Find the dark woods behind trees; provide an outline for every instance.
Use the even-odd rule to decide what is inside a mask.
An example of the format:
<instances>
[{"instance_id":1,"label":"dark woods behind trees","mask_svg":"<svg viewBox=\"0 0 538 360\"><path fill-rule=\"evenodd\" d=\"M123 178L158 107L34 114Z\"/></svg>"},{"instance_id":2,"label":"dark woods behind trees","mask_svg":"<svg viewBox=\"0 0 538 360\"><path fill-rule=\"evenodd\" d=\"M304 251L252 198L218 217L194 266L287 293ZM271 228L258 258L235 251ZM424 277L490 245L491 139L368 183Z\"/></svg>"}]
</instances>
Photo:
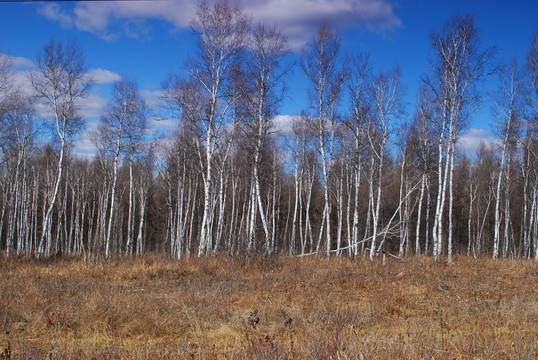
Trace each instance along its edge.
<instances>
[{"instance_id":1,"label":"dark woods behind trees","mask_svg":"<svg viewBox=\"0 0 538 360\"><path fill-rule=\"evenodd\" d=\"M198 46L184 66L186 76L170 75L162 84L162 110L177 120L178 132L164 143L148 139L149 111L134 79L123 78L116 82L93 139L98 151L92 159L81 159L72 150L83 121L79 111L92 86L79 45L50 42L40 52L30 78L33 90L31 96L11 86L14 73L7 55L0 58L1 167L0 172L0 248L5 255L140 255L147 251L160 252L176 258L224 253L232 256L258 254L375 256L385 251L402 256L417 254L452 257L456 253L478 256L538 258L538 139L536 131L538 108L538 35L534 36L525 64L497 64L495 48L480 45L475 20L470 16L454 16L430 35L431 53L413 113L405 115L399 67L379 72L364 53L351 57L342 52L339 35L327 24L322 24L294 67L290 61L286 38L277 28L254 23L242 9L222 0L213 5L202 2L191 27ZM483 100L481 84L485 77L497 77L498 88L491 95L496 143L480 145L473 158L458 149L458 141ZM292 71L302 72L308 81L309 105L302 115L293 117L290 131L283 132L277 121L279 106L286 95L286 76ZM52 132L51 145L37 145L38 126L44 126Z\"/></svg>"}]
</instances>

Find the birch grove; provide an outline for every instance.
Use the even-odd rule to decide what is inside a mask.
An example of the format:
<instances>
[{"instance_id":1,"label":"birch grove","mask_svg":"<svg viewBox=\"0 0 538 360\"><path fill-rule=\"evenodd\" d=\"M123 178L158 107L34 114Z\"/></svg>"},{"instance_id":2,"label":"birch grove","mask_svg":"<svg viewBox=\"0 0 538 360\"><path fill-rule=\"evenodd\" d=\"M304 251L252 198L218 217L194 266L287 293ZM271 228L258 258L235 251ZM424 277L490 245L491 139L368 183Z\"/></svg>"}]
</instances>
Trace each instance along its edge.
<instances>
[{"instance_id":1,"label":"birch grove","mask_svg":"<svg viewBox=\"0 0 538 360\"><path fill-rule=\"evenodd\" d=\"M36 62L36 71L30 73L30 80L37 97L41 99L50 112L50 117L54 122L55 134L59 143L59 156L56 176L50 197L49 204L44 217L41 236L37 250L37 256L40 257L44 252L45 241L48 241L48 249L52 241L51 220L61 184L64 167L64 160L71 138L79 131L82 120L77 112L80 101L86 97L92 85L92 79L88 77L84 58L80 48L73 42L66 45L51 41L45 45Z\"/></svg>"},{"instance_id":2,"label":"birch grove","mask_svg":"<svg viewBox=\"0 0 538 360\"><path fill-rule=\"evenodd\" d=\"M311 121L315 124L323 177L322 181L325 204L323 211L323 217L316 252L318 252L321 244L322 236L325 230L326 256L330 255L332 235L331 230L331 218L330 179L331 165L333 161L335 134L336 108L344 84L345 72L345 66L339 62L340 40L334 30L328 24L322 23L319 27L317 34L312 42L312 46L305 52L301 67L311 83L310 99L313 112Z\"/></svg>"},{"instance_id":3,"label":"birch grove","mask_svg":"<svg viewBox=\"0 0 538 360\"><path fill-rule=\"evenodd\" d=\"M448 258L452 259L453 219L453 189L454 159L457 141L469 118L476 112L480 96L476 88L478 81L484 77L490 74L495 48L491 47L481 51L478 41L478 31L474 24L474 18L468 15L464 17L454 14L443 26L439 31L434 31L431 36L432 47L435 55L430 61L433 71L433 75L424 78L425 83L433 91L437 108L436 118L438 125L438 190L433 231L433 255L438 260L444 247L444 217L445 205L448 197L448 230L446 246Z\"/></svg>"},{"instance_id":4,"label":"birch grove","mask_svg":"<svg viewBox=\"0 0 538 360\"><path fill-rule=\"evenodd\" d=\"M150 108L134 78L122 77L112 85L109 101L89 131L97 151L86 158L77 153L78 137L86 120L83 108L93 85L81 49L76 43L48 42L38 53L34 68L29 73L30 88L16 88L11 57L0 55L0 248L2 256L82 256L90 262L99 257L139 256L147 252L161 253L177 259L220 254L231 256L275 255L300 256L367 256L374 261L380 253L399 258L412 255L452 260L456 255L538 259L538 42L534 34L524 65L494 63L495 48L479 43L479 31L472 16L453 16L431 34L430 69L425 69L411 114L405 111L402 70L396 65L380 71L364 48L356 54L346 54L336 29L323 22L300 54L290 51L287 40L276 25L254 24L242 7L222 1L200 3L190 28L196 45L179 71L163 80L159 107ZM489 102L495 140L480 143L472 153L461 144L482 102ZM303 113L294 115L282 113L281 105L289 95L286 85L293 71L305 81ZM151 136L157 116L174 122L174 128L159 139ZM485 99L482 86L486 78L499 89Z\"/></svg>"}]
</instances>

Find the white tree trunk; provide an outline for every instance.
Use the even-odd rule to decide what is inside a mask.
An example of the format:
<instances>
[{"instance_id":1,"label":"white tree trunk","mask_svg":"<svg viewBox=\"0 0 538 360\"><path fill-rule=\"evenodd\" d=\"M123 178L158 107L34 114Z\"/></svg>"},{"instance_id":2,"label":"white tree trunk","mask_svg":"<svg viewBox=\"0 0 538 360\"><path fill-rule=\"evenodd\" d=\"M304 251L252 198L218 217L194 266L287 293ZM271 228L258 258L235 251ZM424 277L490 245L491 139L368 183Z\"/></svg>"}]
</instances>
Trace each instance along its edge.
<instances>
[{"instance_id":1,"label":"white tree trunk","mask_svg":"<svg viewBox=\"0 0 538 360\"><path fill-rule=\"evenodd\" d=\"M420 243L421 217L422 213L422 206L423 202L425 185L426 181L426 175L427 174L423 173L421 183L421 188L418 206L417 220L416 229L415 250L415 256L419 256L421 252Z\"/></svg>"},{"instance_id":2,"label":"white tree trunk","mask_svg":"<svg viewBox=\"0 0 538 360\"><path fill-rule=\"evenodd\" d=\"M451 147L450 158L450 164L449 187L449 214L448 212L449 221L448 238L447 251L448 261L451 262L452 260L452 253L453 231L453 183L454 163L455 141L455 136L454 141Z\"/></svg>"},{"instance_id":3,"label":"white tree trunk","mask_svg":"<svg viewBox=\"0 0 538 360\"><path fill-rule=\"evenodd\" d=\"M126 254L124 255L128 256L132 255L133 245L133 238L134 216L134 181L133 176L134 156L132 151L129 158L129 201L128 216Z\"/></svg>"},{"instance_id":4,"label":"white tree trunk","mask_svg":"<svg viewBox=\"0 0 538 360\"><path fill-rule=\"evenodd\" d=\"M47 209L43 223L43 229L38 248L37 254L37 258L39 258L43 255L45 242L47 238L49 246L51 242L50 235L50 223L52 214L57 197L60 185L63 172L63 163L65 148L65 142L63 137L60 137L60 155L58 163L58 173L54 184L54 188L51 200Z\"/></svg>"},{"instance_id":5,"label":"white tree trunk","mask_svg":"<svg viewBox=\"0 0 538 360\"><path fill-rule=\"evenodd\" d=\"M377 190L377 194L375 206L375 210L373 212L373 225L372 240L371 244L369 258L373 261L376 249L376 240L378 229L379 216L381 200L382 183L383 167L384 154L385 142L385 138L383 138L379 151L378 177Z\"/></svg>"},{"instance_id":6,"label":"white tree trunk","mask_svg":"<svg viewBox=\"0 0 538 360\"><path fill-rule=\"evenodd\" d=\"M497 182L496 190L495 213L494 235L493 244L493 251L492 258L495 259L498 257L499 251L500 227L500 206L501 188L503 177L504 165L505 161L506 143L506 139L503 143L503 147L502 151L501 160Z\"/></svg>"},{"instance_id":7,"label":"white tree trunk","mask_svg":"<svg viewBox=\"0 0 538 360\"><path fill-rule=\"evenodd\" d=\"M116 150L114 155L113 164L113 173L112 186L111 203L109 219L106 239L105 252L105 257L109 258L110 252L110 247L112 228L113 224L113 220L115 213L116 192L117 176L117 165L119 156L120 148L120 138L118 137L116 145ZM120 130L121 133L121 127Z\"/></svg>"}]
</instances>

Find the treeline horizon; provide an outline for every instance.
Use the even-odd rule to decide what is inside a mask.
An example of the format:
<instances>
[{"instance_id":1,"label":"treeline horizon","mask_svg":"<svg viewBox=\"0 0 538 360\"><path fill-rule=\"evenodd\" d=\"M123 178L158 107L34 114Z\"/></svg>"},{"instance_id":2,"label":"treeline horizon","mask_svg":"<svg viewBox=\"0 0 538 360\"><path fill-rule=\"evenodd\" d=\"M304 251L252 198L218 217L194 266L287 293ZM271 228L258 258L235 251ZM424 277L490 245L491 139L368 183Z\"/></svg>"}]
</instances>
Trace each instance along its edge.
<instances>
[{"instance_id":1,"label":"treeline horizon","mask_svg":"<svg viewBox=\"0 0 538 360\"><path fill-rule=\"evenodd\" d=\"M452 260L454 254L500 258L538 258L538 32L532 37L525 64L499 62L499 50L480 43L479 30L472 15L453 15L430 34L431 52L412 115L404 113L404 90L398 66L383 72L370 63L368 54L344 55L337 32L328 24L322 22L296 64L290 63L286 36L273 27L254 23L240 6L221 0L212 5L201 2L191 25L197 48L184 66L184 75L170 74L162 83L161 110L178 122L177 131L164 143L148 137L150 113L134 79L123 77L113 84L112 95L91 138L98 150L93 159L81 158L71 150L85 120L79 110L95 83L89 74L82 50L76 42L65 43L52 40L40 50L28 78L33 93L25 93L12 84L14 72L10 58L0 54L0 252L6 256L82 255L87 256L138 255L154 251L174 257L209 256L221 252L231 256L258 254L368 256L372 259L384 252L396 256L425 255ZM484 100L483 83L496 81L491 96L496 144L479 144L474 160L457 148L459 138ZM287 91L286 80L291 70L303 73L308 82L308 103L301 115L292 117L292 131L283 135L275 131L275 119ZM38 123L51 129L51 143L38 145Z\"/></svg>"}]
</instances>

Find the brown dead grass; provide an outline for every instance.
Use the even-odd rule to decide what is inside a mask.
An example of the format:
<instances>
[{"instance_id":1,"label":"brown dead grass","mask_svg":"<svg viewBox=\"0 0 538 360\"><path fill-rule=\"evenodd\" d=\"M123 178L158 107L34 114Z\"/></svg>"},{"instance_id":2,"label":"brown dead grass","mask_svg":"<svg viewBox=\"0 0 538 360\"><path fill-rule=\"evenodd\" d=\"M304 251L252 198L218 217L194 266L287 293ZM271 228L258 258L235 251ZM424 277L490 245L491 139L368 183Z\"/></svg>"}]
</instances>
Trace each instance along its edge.
<instances>
[{"instance_id":1,"label":"brown dead grass","mask_svg":"<svg viewBox=\"0 0 538 360\"><path fill-rule=\"evenodd\" d=\"M38 262L27 259L0 259L0 351L4 351L0 359L80 359L393 359L538 359L538 267L531 261L497 261L459 257L452 263L433 263L430 258L409 259L406 263L389 261L383 266L380 261L372 263L365 259L265 258L234 260L224 257L178 261L150 255L142 258L114 260L91 264L75 259Z\"/></svg>"}]
</instances>

